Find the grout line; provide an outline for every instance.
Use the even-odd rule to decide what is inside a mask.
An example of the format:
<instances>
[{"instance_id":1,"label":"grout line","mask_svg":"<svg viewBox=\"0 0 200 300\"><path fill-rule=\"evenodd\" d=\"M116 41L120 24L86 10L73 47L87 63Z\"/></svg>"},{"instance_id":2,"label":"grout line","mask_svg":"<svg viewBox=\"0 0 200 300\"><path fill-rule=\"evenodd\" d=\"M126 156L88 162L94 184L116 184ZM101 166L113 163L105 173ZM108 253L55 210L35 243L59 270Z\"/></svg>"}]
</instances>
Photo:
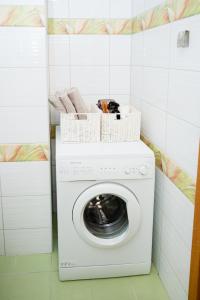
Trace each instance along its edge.
<instances>
[{"instance_id":1,"label":"grout line","mask_svg":"<svg viewBox=\"0 0 200 300\"><path fill-rule=\"evenodd\" d=\"M168 115L173 117L178 120L185 122L187 124L196 128L200 128L200 126L197 125L185 119L178 116L177 116L171 112L166 109L163 109L153 103L152 103L147 100L143 98L140 98L136 97L139 99L144 102L145 102L149 105L158 110L162 112L165 112L167 116L168 116Z\"/></svg>"}]
</instances>

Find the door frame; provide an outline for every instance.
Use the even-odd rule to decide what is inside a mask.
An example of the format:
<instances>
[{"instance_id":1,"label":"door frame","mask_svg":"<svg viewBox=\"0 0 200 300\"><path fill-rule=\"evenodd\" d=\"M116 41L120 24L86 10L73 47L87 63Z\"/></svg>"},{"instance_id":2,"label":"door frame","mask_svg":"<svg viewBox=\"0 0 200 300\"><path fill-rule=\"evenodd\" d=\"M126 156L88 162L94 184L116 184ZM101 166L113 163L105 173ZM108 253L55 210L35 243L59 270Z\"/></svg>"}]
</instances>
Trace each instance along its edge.
<instances>
[{"instance_id":1,"label":"door frame","mask_svg":"<svg viewBox=\"0 0 200 300\"><path fill-rule=\"evenodd\" d=\"M199 148L199 154L198 165L197 180L196 187L195 206L194 215L193 232L192 249L191 256L190 274L189 293L189 300L199 300L200 298L200 146Z\"/></svg>"}]
</instances>

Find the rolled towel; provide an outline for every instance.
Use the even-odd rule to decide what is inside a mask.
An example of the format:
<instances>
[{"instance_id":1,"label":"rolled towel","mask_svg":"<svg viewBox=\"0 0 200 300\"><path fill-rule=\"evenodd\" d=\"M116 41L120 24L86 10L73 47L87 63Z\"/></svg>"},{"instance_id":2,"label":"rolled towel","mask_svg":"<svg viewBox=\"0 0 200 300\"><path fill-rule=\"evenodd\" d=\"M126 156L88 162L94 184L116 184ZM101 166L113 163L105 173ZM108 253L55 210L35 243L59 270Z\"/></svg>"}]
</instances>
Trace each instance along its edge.
<instances>
[{"instance_id":1,"label":"rolled towel","mask_svg":"<svg viewBox=\"0 0 200 300\"><path fill-rule=\"evenodd\" d=\"M67 91L68 90L65 90L61 92L56 92L54 96L50 97L49 101L54 108L60 112L65 113L73 113L74 115L74 119L77 119L76 111L75 108L72 103L68 96Z\"/></svg>"},{"instance_id":2,"label":"rolled towel","mask_svg":"<svg viewBox=\"0 0 200 300\"><path fill-rule=\"evenodd\" d=\"M75 108L77 113L79 114L84 113L89 113L89 111L83 99L80 94L78 89L74 87L69 90L68 91L68 96L70 99ZM86 115L79 115L78 118L81 119L86 119Z\"/></svg>"},{"instance_id":3,"label":"rolled towel","mask_svg":"<svg viewBox=\"0 0 200 300\"><path fill-rule=\"evenodd\" d=\"M66 89L65 90L61 92L57 92L56 95L56 96L60 101L65 108L67 113L72 113L76 114L76 110L69 97L68 98L68 93Z\"/></svg>"},{"instance_id":4,"label":"rolled towel","mask_svg":"<svg viewBox=\"0 0 200 300\"><path fill-rule=\"evenodd\" d=\"M59 96L58 98L55 94L53 97L52 95L49 99L50 104L57 110L60 112L65 113L67 112L65 107L62 102L61 100L60 102Z\"/></svg>"}]
</instances>

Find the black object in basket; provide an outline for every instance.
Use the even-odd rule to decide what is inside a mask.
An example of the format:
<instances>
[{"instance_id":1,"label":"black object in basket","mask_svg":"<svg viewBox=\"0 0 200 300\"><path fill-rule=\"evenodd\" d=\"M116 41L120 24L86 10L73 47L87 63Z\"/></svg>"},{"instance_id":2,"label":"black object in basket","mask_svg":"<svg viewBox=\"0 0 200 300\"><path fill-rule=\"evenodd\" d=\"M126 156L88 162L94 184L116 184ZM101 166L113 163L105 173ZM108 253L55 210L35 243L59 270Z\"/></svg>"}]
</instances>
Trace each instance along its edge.
<instances>
[{"instance_id":1,"label":"black object in basket","mask_svg":"<svg viewBox=\"0 0 200 300\"><path fill-rule=\"evenodd\" d=\"M98 100L98 101L97 105L99 109L100 109L105 113L113 113L117 114L116 117L118 119L120 119L120 114L119 107L120 105L115 101L111 99L105 99L103 100Z\"/></svg>"}]
</instances>

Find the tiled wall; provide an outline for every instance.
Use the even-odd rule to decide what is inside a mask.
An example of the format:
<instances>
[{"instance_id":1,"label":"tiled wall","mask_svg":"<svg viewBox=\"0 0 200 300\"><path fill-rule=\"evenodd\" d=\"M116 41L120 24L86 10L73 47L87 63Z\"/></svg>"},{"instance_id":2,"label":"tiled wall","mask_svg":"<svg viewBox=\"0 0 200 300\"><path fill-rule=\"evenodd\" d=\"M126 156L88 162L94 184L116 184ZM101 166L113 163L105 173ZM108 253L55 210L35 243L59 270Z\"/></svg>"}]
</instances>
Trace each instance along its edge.
<instances>
[{"instance_id":1,"label":"tiled wall","mask_svg":"<svg viewBox=\"0 0 200 300\"><path fill-rule=\"evenodd\" d=\"M65 35L49 34L49 64L50 76L49 80L50 84L48 93L53 94L57 90L77 86L86 102L97 103L97 100L103 98L113 98L120 103L127 104L130 100L130 72L131 50L131 35L88 34ZM129 19L131 16L131 10L132 0L60 0L55 1L49 0L48 13L49 18L61 18L76 19L81 18L104 19ZM59 116L52 108L51 113L51 123L55 124L59 123ZM53 176L53 190L55 199L55 177ZM55 174L55 163L53 159L52 166L53 175ZM52 147L54 147L54 141L52 141Z\"/></svg>"},{"instance_id":2,"label":"tiled wall","mask_svg":"<svg viewBox=\"0 0 200 300\"><path fill-rule=\"evenodd\" d=\"M200 81L200 61L199 57L200 47L199 37L200 31L200 15L191 17L143 31L132 36L132 75L131 100L142 112L142 134L160 149L195 181L196 179L198 152L200 131L200 93L199 89ZM156 183L156 188L153 259L162 280L172 300L187 300L189 276L191 243L194 207L190 200L157 168ZM162 3L162 1L149 1L133 0L133 14L137 15L155 5ZM177 48L177 36L179 32L185 30L190 30L190 48ZM181 0L176 2L180 4Z\"/></svg>"},{"instance_id":3,"label":"tiled wall","mask_svg":"<svg viewBox=\"0 0 200 300\"><path fill-rule=\"evenodd\" d=\"M51 199L49 149L49 127L48 104L47 75L47 34L43 23L38 21L41 17L44 21L45 15L40 15L41 9L45 11L45 1L34 1L0 0L0 7L0 80L1 86L0 109L0 255L14 255L49 252L51 251ZM20 8L19 5L28 5L24 8Z\"/></svg>"}]
</instances>

